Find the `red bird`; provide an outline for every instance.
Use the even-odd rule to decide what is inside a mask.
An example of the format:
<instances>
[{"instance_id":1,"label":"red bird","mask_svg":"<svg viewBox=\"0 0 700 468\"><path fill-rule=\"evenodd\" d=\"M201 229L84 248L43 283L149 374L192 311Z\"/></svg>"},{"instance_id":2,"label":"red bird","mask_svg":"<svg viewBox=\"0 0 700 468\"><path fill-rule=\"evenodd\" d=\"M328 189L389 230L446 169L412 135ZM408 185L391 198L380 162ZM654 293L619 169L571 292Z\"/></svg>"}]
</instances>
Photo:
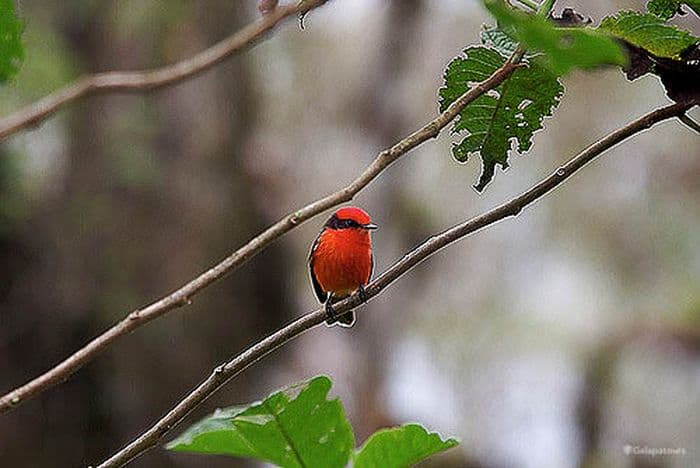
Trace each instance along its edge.
<instances>
[{"instance_id":1,"label":"red bird","mask_svg":"<svg viewBox=\"0 0 700 468\"><path fill-rule=\"evenodd\" d=\"M339 299L346 297L359 290L360 297L366 301L364 287L369 281L373 268L373 259L371 246L370 231L378 227L371 222L370 216L363 210L355 207L343 207L335 212L327 221L312 246L309 257L309 267L312 285L320 302L325 305L328 325L338 324L345 327L351 327L355 321L355 314L351 311L337 318L331 303Z\"/></svg>"}]
</instances>

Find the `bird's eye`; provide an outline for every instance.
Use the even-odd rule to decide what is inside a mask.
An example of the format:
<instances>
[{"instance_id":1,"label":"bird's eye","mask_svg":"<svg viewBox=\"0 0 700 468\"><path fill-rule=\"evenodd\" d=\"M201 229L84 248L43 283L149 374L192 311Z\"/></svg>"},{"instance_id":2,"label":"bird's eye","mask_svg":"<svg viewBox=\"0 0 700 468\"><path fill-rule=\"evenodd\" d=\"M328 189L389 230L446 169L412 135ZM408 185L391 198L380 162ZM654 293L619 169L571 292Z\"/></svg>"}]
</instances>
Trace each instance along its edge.
<instances>
[{"instance_id":1,"label":"bird's eye","mask_svg":"<svg viewBox=\"0 0 700 468\"><path fill-rule=\"evenodd\" d=\"M349 219L337 219L333 222L328 224L334 229L358 228L362 227L357 221Z\"/></svg>"}]
</instances>

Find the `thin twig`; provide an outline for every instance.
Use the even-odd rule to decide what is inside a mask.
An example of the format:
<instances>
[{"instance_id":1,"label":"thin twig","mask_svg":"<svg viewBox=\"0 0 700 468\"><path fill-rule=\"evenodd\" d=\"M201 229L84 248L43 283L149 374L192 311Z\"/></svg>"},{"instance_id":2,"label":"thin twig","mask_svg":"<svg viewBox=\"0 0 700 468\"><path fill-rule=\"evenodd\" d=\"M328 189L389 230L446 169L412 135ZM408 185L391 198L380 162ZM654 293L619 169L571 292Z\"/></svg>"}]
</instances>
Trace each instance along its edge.
<instances>
[{"instance_id":1,"label":"thin twig","mask_svg":"<svg viewBox=\"0 0 700 468\"><path fill-rule=\"evenodd\" d=\"M81 367L92 360L118 338L170 311L190 303L192 297L200 291L233 270L241 266L279 237L316 215L328 209L350 200L392 163L417 146L433 138L456 117L465 106L486 92L496 87L511 75L521 65L509 60L490 77L472 88L458 99L437 117L390 148L380 152L371 164L353 181L345 188L309 204L286 216L225 258L219 263L175 291L143 308L133 311L125 318L54 367L20 387L9 392L0 398L0 413L7 411L66 379Z\"/></svg>"},{"instance_id":2,"label":"thin twig","mask_svg":"<svg viewBox=\"0 0 700 468\"><path fill-rule=\"evenodd\" d=\"M446 246L472 233L506 218L519 214L524 208L559 186L581 168L602 153L626 139L664 120L681 115L694 104L677 103L653 111L602 138L584 150L537 184L509 201L481 215L466 221L430 238L404 256L364 289L369 299L376 296L400 277L421 262ZM238 356L214 369L211 375L149 429L100 465L100 468L114 467L123 465L156 445L164 435L180 422L193 410L232 378L274 350L306 331L324 322L325 310L321 308L302 317L252 346ZM334 305L335 312L342 315L360 305L361 299L357 293Z\"/></svg>"},{"instance_id":3,"label":"thin twig","mask_svg":"<svg viewBox=\"0 0 700 468\"><path fill-rule=\"evenodd\" d=\"M679 116L679 120L687 126L692 129L698 133L700 133L700 124L694 120L689 116L686 114L682 114L684 115Z\"/></svg>"},{"instance_id":4,"label":"thin twig","mask_svg":"<svg viewBox=\"0 0 700 468\"><path fill-rule=\"evenodd\" d=\"M307 12L323 4L328 0L306 0L277 7L263 16L222 41L192 57L158 69L131 72L117 71L92 74L85 76L0 120L0 141L21 130L38 124L64 106L80 98L98 93L115 92L144 92L181 82L211 68L231 56L250 47L275 28L286 18Z\"/></svg>"}]
</instances>

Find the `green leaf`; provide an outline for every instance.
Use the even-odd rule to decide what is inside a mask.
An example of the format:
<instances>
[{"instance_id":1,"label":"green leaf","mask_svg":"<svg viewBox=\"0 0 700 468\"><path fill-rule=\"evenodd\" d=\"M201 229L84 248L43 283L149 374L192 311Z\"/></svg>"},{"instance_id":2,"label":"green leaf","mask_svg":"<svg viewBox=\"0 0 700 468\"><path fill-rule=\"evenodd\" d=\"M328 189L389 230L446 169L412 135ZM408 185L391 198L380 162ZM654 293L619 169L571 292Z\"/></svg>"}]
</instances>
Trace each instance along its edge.
<instances>
[{"instance_id":1,"label":"green leaf","mask_svg":"<svg viewBox=\"0 0 700 468\"><path fill-rule=\"evenodd\" d=\"M169 450L248 457L270 462L282 467L300 468L321 466L330 468L343 467L347 464L354 446L353 432L345 417L343 407L337 399L327 401L327 395L331 387L331 380L324 376L320 376L274 393L264 400L245 407L233 407L218 411L192 426L183 434L166 446Z\"/></svg>"},{"instance_id":2,"label":"green leaf","mask_svg":"<svg viewBox=\"0 0 700 468\"><path fill-rule=\"evenodd\" d=\"M619 13L615 16L606 17L602 22L599 29L645 50L659 57L679 59L681 52L698 42L698 38L694 37L688 32L667 24L659 17L650 13L645 14L627 11Z\"/></svg>"},{"instance_id":3,"label":"green leaf","mask_svg":"<svg viewBox=\"0 0 700 468\"><path fill-rule=\"evenodd\" d=\"M410 466L436 453L449 449L458 445L458 441L451 439L444 440L436 433L430 433L419 424L408 424L401 427L379 430L370 437L356 453L353 464L353 468L401 468Z\"/></svg>"},{"instance_id":4,"label":"green leaf","mask_svg":"<svg viewBox=\"0 0 700 468\"><path fill-rule=\"evenodd\" d=\"M665 20L669 19L679 12L681 4L686 4L693 9L696 14L700 16L700 0L650 0L647 4L647 11Z\"/></svg>"},{"instance_id":5,"label":"green leaf","mask_svg":"<svg viewBox=\"0 0 700 468\"><path fill-rule=\"evenodd\" d=\"M10 80L16 74L20 67L24 57L24 52L21 40L21 36L23 28L22 24L17 16L14 5L14 0L0 0L0 82L4 83Z\"/></svg>"},{"instance_id":6,"label":"green leaf","mask_svg":"<svg viewBox=\"0 0 700 468\"><path fill-rule=\"evenodd\" d=\"M612 65L622 65L626 64L626 58L620 46L611 38L606 35L586 27L557 27L542 16L530 15L517 11L509 7L501 0L484 0L485 5L502 26L514 27L516 39L529 50L544 53L543 62L552 72L558 75L563 75L575 68L581 68L585 69L607 64Z\"/></svg>"},{"instance_id":7,"label":"green leaf","mask_svg":"<svg viewBox=\"0 0 700 468\"><path fill-rule=\"evenodd\" d=\"M465 138L452 148L454 157L459 161L465 162L469 155L478 153L482 160L482 174L475 188L481 192L493 177L496 165L506 168L508 164L508 153L512 148L511 140L515 140L521 154L529 149L534 132L541 128L544 117L549 116L558 104L564 88L550 71L535 63L531 63L529 67L516 70L510 78L490 92L477 98L462 111L453 124L453 133L467 132ZM457 57L449 64L444 76L445 84L439 91L441 112L474 84L487 78L503 65L506 58L494 50L481 47L473 47L465 50L466 57Z\"/></svg>"},{"instance_id":8,"label":"green leaf","mask_svg":"<svg viewBox=\"0 0 700 468\"><path fill-rule=\"evenodd\" d=\"M483 45L496 50L501 54L505 56L509 56L513 54L517 48L518 42L512 38L513 30L511 28L507 31L499 27L487 27L481 32L480 37Z\"/></svg>"},{"instance_id":9,"label":"green leaf","mask_svg":"<svg viewBox=\"0 0 700 468\"><path fill-rule=\"evenodd\" d=\"M650 0L647 4L647 11L665 20L672 18L678 11L680 7L681 3L679 0Z\"/></svg>"}]
</instances>

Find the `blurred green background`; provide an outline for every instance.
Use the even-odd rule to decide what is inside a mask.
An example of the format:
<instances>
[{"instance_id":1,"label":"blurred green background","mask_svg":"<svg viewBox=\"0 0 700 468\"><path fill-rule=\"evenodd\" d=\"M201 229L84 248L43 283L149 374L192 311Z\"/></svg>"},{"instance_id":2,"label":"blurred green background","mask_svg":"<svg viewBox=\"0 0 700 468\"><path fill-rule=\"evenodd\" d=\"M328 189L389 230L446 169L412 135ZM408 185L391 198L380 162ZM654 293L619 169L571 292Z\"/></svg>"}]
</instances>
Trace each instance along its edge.
<instances>
[{"instance_id":1,"label":"blurred green background","mask_svg":"<svg viewBox=\"0 0 700 468\"><path fill-rule=\"evenodd\" d=\"M332 376L360 441L379 427L416 420L462 441L461 446L429 462L430 466L537 467L700 467L700 138L678 122L668 121L610 151L562 187L518 216L474 235L429 259L361 310L354 330L317 328L245 372L193 413L189 423L218 407L255 400L277 387L321 373ZM303 32L291 21L265 42L192 80L147 94L108 94L80 100L39 126L0 142L0 392L4 393L44 371L133 310L175 289L285 214L348 183L381 150L435 116L444 66L467 45L475 43L486 14L476 0L337 0L309 15ZM220 362L317 305L306 274L306 254L325 216L320 216L281 239L240 269L194 298L194 304L144 327L119 342L64 383L0 418L0 466L67 467L97 463L149 426ZM451 158L448 132L403 158L355 199L382 227L374 236L376 272L381 272L422 239L525 190L593 140L668 101L656 77L648 76L630 84L613 69L569 75L564 100L527 156L515 156L481 196L471 189L480 169L476 158L463 167ZM194 55L257 17L256 2L223 0L19 1L25 26L25 64L13 84L0 88L0 115L5 115L88 72L149 68ZM131 464L136 467L249 466L248 462L169 453L158 447ZM622 8L643 9L643 1L557 1L557 10L570 5L596 21ZM686 455L655 457L625 455L625 445L685 449ZM677 22L698 33L698 18L688 15Z\"/></svg>"}]
</instances>

